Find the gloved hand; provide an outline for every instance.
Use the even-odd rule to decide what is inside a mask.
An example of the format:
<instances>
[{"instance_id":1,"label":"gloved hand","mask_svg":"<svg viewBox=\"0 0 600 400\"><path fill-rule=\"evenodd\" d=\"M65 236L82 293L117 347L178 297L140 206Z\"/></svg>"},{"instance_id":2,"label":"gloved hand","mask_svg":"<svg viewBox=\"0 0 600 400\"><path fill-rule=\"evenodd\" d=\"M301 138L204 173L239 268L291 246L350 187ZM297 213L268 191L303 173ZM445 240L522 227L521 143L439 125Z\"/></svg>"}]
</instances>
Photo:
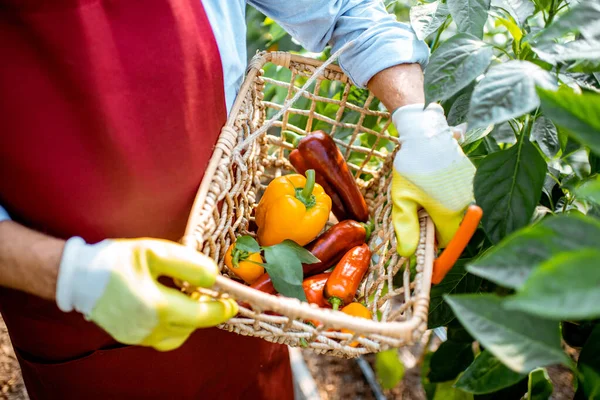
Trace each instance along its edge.
<instances>
[{"instance_id":1,"label":"gloved hand","mask_svg":"<svg viewBox=\"0 0 600 400\"><path fill-rule=\"evenodd\" d=\"M231 299L210 299L194 300L175 289L166 287L157 281L160 276L178 278L200 287L212 286L218 273L218 267L212 259L191 249L169 241L149 239L107 240L91 245L87 244L78 236L67 241L63 253L58 275L56 298L58 307L65 312L76 310L108 332L117 341L126 344L149 346L162 351L171 350L181 346L195 329L221 324L238 313L237 303Z\"/></svg>"},{"instance_id":2,"label":"gloved hand","mask_svg":"<svg viewBox=\"0 0 600 400\"><path fill-rule=\"evenodd\" d=\"M401 256L410 256L415 252L419 238L419 225L417 211L422 207L429 213L436 227L436 234L439 247L444 248L455 234L462 220L465 209L473 200L473 180L476 169L463 152L445 118L443 108L437 104L431 104L424 110L424 104L415 104L399 108L392 115L393 122L398 132L401 146L395 158L392 185L392 199L393 203L392 218L398 244L397 251Z\"/></svg>"}]
</instances>

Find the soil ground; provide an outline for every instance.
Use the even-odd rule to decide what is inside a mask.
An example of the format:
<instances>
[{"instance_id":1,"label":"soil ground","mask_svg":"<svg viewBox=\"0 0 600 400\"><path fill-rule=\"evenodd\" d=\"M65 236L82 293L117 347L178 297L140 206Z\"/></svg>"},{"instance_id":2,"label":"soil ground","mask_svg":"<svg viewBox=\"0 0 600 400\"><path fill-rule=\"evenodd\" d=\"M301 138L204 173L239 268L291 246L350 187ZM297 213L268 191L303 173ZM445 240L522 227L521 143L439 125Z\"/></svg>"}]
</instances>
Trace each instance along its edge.
<instances>
[{"instance_id":1,"label":"soil ground","mask_svg":"<svg viewBox=\"0 0 600 400\"><path fill-rule=\"evenodd\" d=\"M318 355L309 351L304 351L303 356L316 382L322 400L340 400L344 399L363 400L374 400L375 398L356 361ZM0 399L19 400L28 400L18 364L4 323L0 317ZM399 355L406 366L414 365L406 369L405 374L398 386L391 390L387 390L383 393L389 399L416 400L425 400L425 394L420 382L420 369L418 361L422 353L422 346L416 346ZM569 400L573 398L572 375L565 367L549 367L549 373L555 389L552 400ZM373 366L374 356L368 356L364 358ZM570 351L571 355L576 358L576 352Z\"/></svg>"}]
</instances>

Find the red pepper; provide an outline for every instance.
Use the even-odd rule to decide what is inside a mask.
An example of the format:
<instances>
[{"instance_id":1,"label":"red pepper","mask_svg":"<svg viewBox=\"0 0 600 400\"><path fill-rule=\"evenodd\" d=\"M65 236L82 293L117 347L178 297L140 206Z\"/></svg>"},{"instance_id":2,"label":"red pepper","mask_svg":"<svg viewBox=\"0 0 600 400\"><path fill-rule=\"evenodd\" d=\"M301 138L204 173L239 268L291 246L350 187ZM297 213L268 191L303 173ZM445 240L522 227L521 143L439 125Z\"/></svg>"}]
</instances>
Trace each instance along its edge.
<instances>
[{"instance_id":1,"label":"red pepper","mask_svg":"<svg viewBox=\"0 0 600 400\"><path fill-rule=\"evenodd\" d=\"M347 215L356 220L362 222L366 222L369 217L368 208L364 198L361 193L352 174L348 168L344 157L332 138L322 131L316 131L306 136L299 141L298 149L306 164L311 166L320 176L324 178L340 197Z\"/></svg>"},{"instance_id":2,"label":"red pepper","mask_svg":"<svg viewBox=\"0 0 600 400\"><path fill-rule=\"evenodd\" d=\"M309 303L318 305L320 307L327 308L331 308L331 304L324 299L323 292L324 288L327 281L331 273L324 273L322 274L316 275L308 278L303 281L303 287L307 300Z\"/></svg>"},{"instance_id":3,"label":"red pepper","mask_svg":"<svg viewBox=\"0 0 600 400\"><path fill-rule=\"evenodd\" d=\"M266 272L260 276L250 287L264 292L270 294L275 294L277 293L271 280L269 275Z\"/></svg>"},{"instance_id":4,"label":"red pepper","mask_svg":"<svg viewBox=\"0 0 600 400\"><path fill-rule=\"evenodd\" d=\"M371 252L367 244L363 244L352 249L345 254L333 271L325 286L324 293L325 297L332 305L335 311L341 306L348 304L353 300L361 281L369 268L371 256Z\"/></svg>"},{"instance_id":5,"label":"red pepper","mask_svg":"<svg viewBox=\"0 0 600 400\"><path fill-rule=\"evenodd\" d=\"M348 218L342 200L338 194L324 178L320 175L316 173L316 182L323 187L324 191L330 196L332 203L332 211L338 220L338 221L342 221ZM289 156L289 160L298 174L304 175L308 169L315 169L308 165L301 155L299 149L294 149Z\"/></svg>"},{"instance_id":6,"label":"red pepper","mask_svg":"<svg viewBox=\"0 0 600 400\"><path fill-rule=\"evenodd\" d=\"M349 250L366 242L370 235L370 226L351 220L345 220L333 226L320 236L305 247L321 261L313 264L303 264L303 271L305 276L309 276L320 273L328 269L339 261Z\"/></svg>"}]
</instances>

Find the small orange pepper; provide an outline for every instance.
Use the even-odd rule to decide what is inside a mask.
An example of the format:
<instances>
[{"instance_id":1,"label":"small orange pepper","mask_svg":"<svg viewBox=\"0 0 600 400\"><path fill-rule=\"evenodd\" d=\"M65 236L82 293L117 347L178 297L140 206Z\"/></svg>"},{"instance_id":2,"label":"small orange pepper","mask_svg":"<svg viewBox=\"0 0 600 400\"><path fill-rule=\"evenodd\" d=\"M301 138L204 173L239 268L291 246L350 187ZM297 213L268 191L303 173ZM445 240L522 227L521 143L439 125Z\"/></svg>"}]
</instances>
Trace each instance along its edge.
<instances>
[{"instance_id":1,"label":"small orange pepper","mask_svg":"<svg viewBox=\"0 0 600 400\"><path fill-rule=\"evenodd\" d=\"M360 318L370 319L372 318L372 314L370 310L366 308L363 304L357 302L353 302L344 307L343 307L341 311L349 315ZM348 333L353 334L354 332L347 329L342 329L341 332L344 333ZM357 342L353 342L349 345L352 347L357 347L359 343Z\"/></svg>"},{"instance_id":2,"label":"small orange pepper","mask_svg":"<svg viewBox=\"0 0 600 400\"><path fill-rule=\"evenodd\" d=\"M247 283L251 284L255 282L258 278L264 274L264 267L261 265L263 261L260 253L249 253L236 248L234 242L228 249L225 255L225 264L229 269L232 272Z\"/></svg>"}]
</instances>

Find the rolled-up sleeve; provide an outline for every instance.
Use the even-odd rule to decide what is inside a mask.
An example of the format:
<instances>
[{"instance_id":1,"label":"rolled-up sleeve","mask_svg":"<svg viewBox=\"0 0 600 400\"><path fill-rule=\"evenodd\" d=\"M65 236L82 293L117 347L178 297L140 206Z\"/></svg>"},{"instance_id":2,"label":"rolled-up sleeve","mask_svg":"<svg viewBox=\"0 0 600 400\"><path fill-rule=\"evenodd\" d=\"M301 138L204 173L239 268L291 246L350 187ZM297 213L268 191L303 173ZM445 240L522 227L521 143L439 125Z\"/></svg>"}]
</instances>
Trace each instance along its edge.
<instances>
[{"instance_id":1,"label":"rolled-up sleeve","mask_svg":"<svg viewBox=\"0 0 600 400\"><path fill-rule=\"evenodd\" d=\"M339 64L357 86L364 87L375 74L394 65L410 63L419 63L424 67L428 61L429 50L426 44L418 39L410 26L397 21L394 16L388 13L380 0L298 0L294 2L277 0L248 0L249 3L277 22L309 51L318 52L323 50L327 44L331 44L334 52L350 40L360 39L340 56Z\"/></svg>"},{"instance_id":2,"label":"rolled-up sleeve","mask_svg":"<svg viewBox=\"0 0 600 400\"><path fill-rule=\"evenodd\" d=\"M5 209L1 206L0 207L0 222L7 220L10 220L10 217Z\"/></svg>"}]
</instances>

